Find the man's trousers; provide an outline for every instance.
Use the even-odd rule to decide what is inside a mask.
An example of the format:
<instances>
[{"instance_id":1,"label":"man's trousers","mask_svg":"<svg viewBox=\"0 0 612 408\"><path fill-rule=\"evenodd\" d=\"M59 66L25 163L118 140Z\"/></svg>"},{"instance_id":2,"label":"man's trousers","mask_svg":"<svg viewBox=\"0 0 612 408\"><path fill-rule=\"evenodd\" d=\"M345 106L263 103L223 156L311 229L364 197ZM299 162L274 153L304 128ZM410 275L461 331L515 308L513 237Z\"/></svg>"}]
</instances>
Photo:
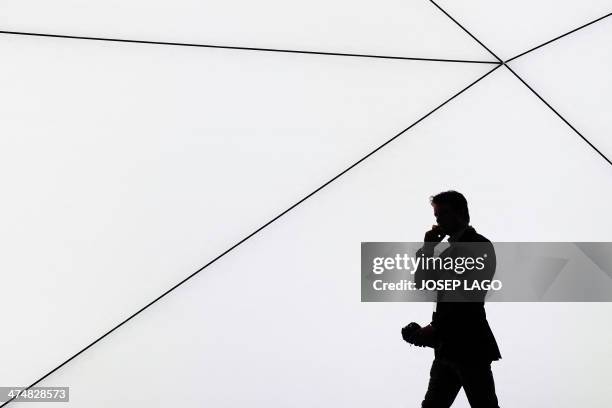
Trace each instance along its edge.
<instances>
[{"instance_id":1,"label":"man's trousers","mask_svg":"<svg viewBox=\"0 0 612 408\"><path fill-rule=\"evenodd\" d=\"M421 408L447 408L451 406L462 386L472 408L499 408L494 383L490 362L470 362L460 363L436 356L432 364L428 388Z\"/></svg>"}]
</instances>

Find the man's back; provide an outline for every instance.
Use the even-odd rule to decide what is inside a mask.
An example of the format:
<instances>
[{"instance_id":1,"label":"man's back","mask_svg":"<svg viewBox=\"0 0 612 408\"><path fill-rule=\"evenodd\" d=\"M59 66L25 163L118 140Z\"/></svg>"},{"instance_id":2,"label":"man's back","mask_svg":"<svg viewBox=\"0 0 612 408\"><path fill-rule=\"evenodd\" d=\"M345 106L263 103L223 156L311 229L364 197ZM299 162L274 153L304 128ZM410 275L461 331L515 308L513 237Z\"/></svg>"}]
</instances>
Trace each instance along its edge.
<instances>
[{"instance_id":1,"label":"man's back","mask_svg":"<svg viewBox=\"0 0 612 408\"><path fill-rule=\"evenodd\" d=\"M432 325L436 331L437 343L435 350L435 355L445 357L457 361L473 361L477 360L491 361L500 359L501 355L497 343L486 318L484 302L460 302L438 301L435 311L432 316ZM482 243L488 247L490 252L494 254L493 247L489 240L476 232L474 228L469 226L456 242L477 242ZM443 294L439 293L439 299Z\"/></svg>"}]
</instances>

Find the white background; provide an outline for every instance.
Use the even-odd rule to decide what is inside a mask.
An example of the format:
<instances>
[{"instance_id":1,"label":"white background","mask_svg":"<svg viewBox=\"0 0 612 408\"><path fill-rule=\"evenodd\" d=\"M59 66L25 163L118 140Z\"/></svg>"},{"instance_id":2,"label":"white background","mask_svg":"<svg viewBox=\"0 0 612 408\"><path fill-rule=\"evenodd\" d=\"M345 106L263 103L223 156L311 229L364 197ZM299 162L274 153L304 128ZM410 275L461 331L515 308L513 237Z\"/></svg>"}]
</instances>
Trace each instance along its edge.
<instances>
[{"instance_id":1,"label":"white background","mask_svg":"<svg viewBox=\"0 0 612 408\"><path fill-rule=\"evenodd\" d=\"M3 193L0 203L3 334L0 341L0 386L28 386L134 312L491 69L493 65L398 60L136 44L0 35L0 159ZM400 328L411 321L429 322L431 304L360 303L359 252L361 241L418 241L434 221L427 197L448 188L463 192L469 201L473 227L493 241L612 241L612 168L503 66L37 385L70 386L71 407L389 406L418 407L426 389L432 350L410 348L400 337ZM347 2L141 1L108 2L13 0L0 5L0 30L378 55L493 61L493 57L428 1ZM608 303L497 303L486 306L504 359L492 365L501 406L608 407L612 402L609 388L612 332L607 324L612 308ZM610 84L612 23L611 17L509 64L603 152L612 157ZM439 3L503 60L612 11L612 2L462 1ZM454 406L468 407L462 392Z\"/></svg>"}]
</instances>

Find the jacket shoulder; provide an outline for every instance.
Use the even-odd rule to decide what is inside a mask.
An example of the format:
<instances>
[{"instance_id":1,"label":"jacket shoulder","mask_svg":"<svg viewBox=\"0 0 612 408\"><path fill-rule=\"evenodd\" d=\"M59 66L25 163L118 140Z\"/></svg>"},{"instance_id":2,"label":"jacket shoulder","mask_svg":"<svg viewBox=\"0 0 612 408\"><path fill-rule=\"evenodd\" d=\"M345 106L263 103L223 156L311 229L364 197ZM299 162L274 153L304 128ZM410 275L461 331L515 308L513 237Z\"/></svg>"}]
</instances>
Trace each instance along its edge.
<instances>
[{"instance_id":1,"label":"jacket shoulder","mask_svg":"<svg viewBox=\"0 0 612 408\"><path fill-rule=\"evenodd\" d=\"M462 241L467 242L491 242L490 240L481 234L477 232L476 231L473 227L470 227L466 232L461 238Z\"/></svg>"}]
</instances>

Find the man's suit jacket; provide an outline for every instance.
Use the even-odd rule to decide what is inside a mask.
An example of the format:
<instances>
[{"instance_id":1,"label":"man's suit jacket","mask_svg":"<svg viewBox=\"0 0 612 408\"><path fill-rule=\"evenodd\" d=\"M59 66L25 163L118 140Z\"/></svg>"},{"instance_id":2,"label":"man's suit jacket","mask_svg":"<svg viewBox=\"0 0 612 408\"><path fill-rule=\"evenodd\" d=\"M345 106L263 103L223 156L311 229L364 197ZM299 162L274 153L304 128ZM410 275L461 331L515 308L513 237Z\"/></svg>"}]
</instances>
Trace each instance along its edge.
<instances>
[{"instance_id":1,"label":"man's suit jacket","mask_svg":"<svg viewBox=\"0 0 612 408\"><path fill-rule=\"evenodd\" d=\"M442 301L443 297L449 298L449 294L438 290L436 310L432 315L431 324L434 328L436 338L435 355L462 362L479 361L491 361L500 359L501 355L495 338L486 318L484 297L486 291L469 292L472 297L472 301ZM477 277L476 281L482 278L491 279L494 273L496 263L493 245L488 239L478 233L469 225L462 235L438 256L442 257L474 256L483 255L473 251L485 251L487 255L487 269ZM431 278L431 271L418 269L415 273L415 281ZM466 273L463 278L470 281L470 276ZM480 243L475 245L463 244L470 242Z\"/></svg>"}]
</instances>

